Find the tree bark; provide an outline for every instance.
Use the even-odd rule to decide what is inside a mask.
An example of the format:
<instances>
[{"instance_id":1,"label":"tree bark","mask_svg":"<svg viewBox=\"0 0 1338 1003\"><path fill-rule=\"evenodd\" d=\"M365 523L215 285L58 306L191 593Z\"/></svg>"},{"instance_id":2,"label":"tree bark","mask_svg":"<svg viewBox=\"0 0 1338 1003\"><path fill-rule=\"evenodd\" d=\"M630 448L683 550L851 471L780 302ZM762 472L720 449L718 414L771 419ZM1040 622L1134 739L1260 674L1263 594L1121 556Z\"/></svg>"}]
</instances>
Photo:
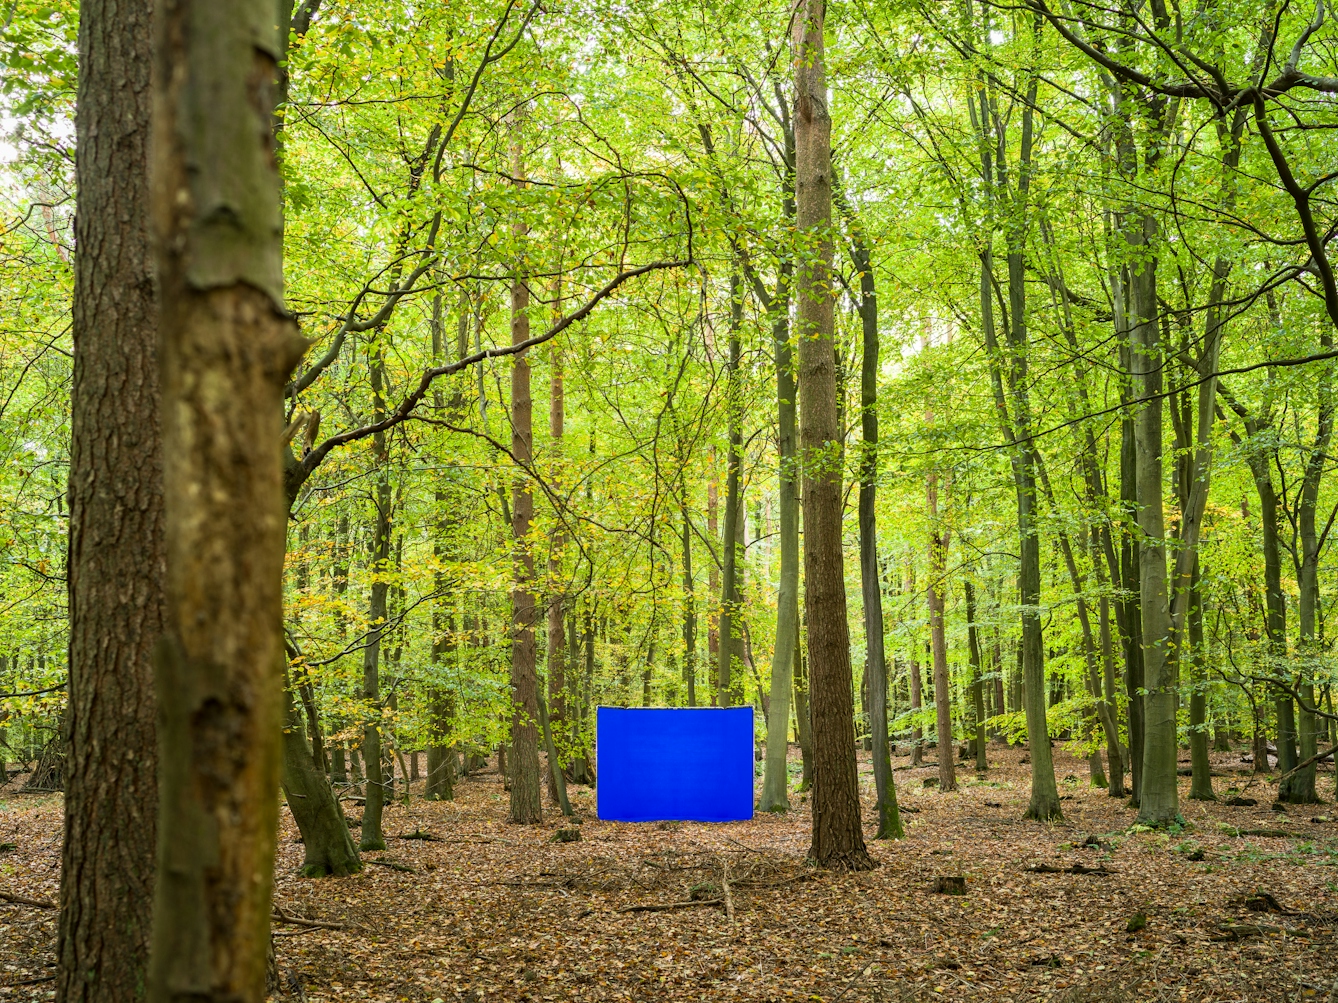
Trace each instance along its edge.
<instances>
[{"instance_id":1,"label":"tree bark","mask_svg":"<svg viewBox=\"0 0 1338 1003\"><path fill-rule=\"evenodd\" d=\"M151 1L88 0L80 9L77 138L77 241L73 311L74 368L71 395L70 513L68 546L69 656L64 812L56 989L61 1000L95 1003L142 999L147 973L152 912L157 789L153 652L164 623L164 514L155 281L148 223L151 26Z\"/></svg>"},{"instance_id":2,"label":"tree bark","mask_svg":"<svg viewBox=\"0 0 1338 1003\"><path fill-rule=\"evenodd\" d=\"M761 809L765 811L789 810L787 761L791 694L798 643L799 523L799 501L796 488L796 407L797 389L789 328L790 292L793 264L787 259L780 264L777 289L771 303L776 371L778 432L778 490L780 562L776 634L770 676L770 707ZM789 187L784 198L787 218L793 218L793 129L785 130Z\"/></svg>"},{"instance_id":3,"label":"tree bark","mask_svg":"<svg viewBox=\"0 0 1338 1003\"><path fill-rule=\"evenodd\" d=\"M544 708L548 713L548 731L545 738L552 744L548 754L557 757L557 769L547 771L548 793L554 801L565 802L565 789L558 791L564 780L561 774L561 752L557 742L567 718L567 702L565 673L566 607L562 582L564 537L559 523L551 533L548 569L547 633L546 648L548 698ZM550 345L550 379L549 428L552 456L550 465L556 482L561 484L562 449L565 415L563 364L560 344L555 342Z\"/></svg>"},{"instance_id":4,"label":"tree bark","mask_svg":"<svg viewBox=\"0 0 1338 1003\"><path fill-rule=\"evenodd\" d=\"M155 21L153 207L160 288L160 368L165 463L167 617L156 659L159 754L159 843L148 998L155 1003L204 999L260 1000L264 995L277 812L283 696L282 573L285 537L281 412L284 384L306 345L283 307L279 191L270 126L280 45L273 5L251 0L228 5L166 0Z\"/></svg>"},{"instance_id":5,"label":"tree bark","mask_svg":"<svg viewBox=\"0 0 1338 1003\"><path fill-rule=\"evenodd\" d=\"M824 0L801 0L793 22L793 45L795 54L796 228L800 249L797 277L801 456L803 467L805 605L811 685L814 758L813 830L810 857L822 866L864 870L874 866L862 835L853 730L852 678L842 550L841 435L837 415L832 278L830 118L824 64Z\"/></svg>"},{"instance_id":6,"label":"tree bark","mask_svg":"<svg viewBox=\"0 0 1338 1003\"><path fill-rule=\"evenodd\" d=\"M368 636L363 651L363 750L366 774L366 787L359 848L363 851L387 849L380 824L387 791L382 769L381 723L382 711L379 678L380 654L388 609L392 519L392 500L387 437L384 431L373 435L373 454L378 469L374 500L376 509L371 542L371 565L373 576L370 595ZM385 373L383 332L377 331L371 345L369 367L375 421L385 415L384 385ZM393 773L390 785L393 793Z\"/></svg>"},{"instance_id":7,"label":"tree bark","mask_svg":"<svg viewBox=\"0 0 1338 1003\"><path fill-rule=\"evenodd\" d=\"M976 607L974 586L969 578L964 583L964 587L968 625L968 639L973 676L971 690L975 721L975 736L974 740L975 770L980 773L989 770L986 751L987 739L985 724L986 714L983 688L983 667L978 628L976 621Z\"/></svg>"},{"instance_id":8,"label":"tree bark","mask_svg":"<svg viewBox=\"0 0 1338 1003\"><path fill-rule=\"evenodd\" d=\"M741 518L742 406L739 370L741 353L740 330L742 319L742 294L737 271L730 276L731 305L726 386L726 407L728 430L727 468L719 623L719 650L716 686L717 707L729 707L735 700L737 687L734 678L734 662L739 643L737 622L739 615L738 563L740 546L738 528Z\"/></svg>"},{"instance_id":9,"label":"tree bark","mask_svg":"<svg viewBox=\"0 0 1338 1003\"><path fill-rule=\"evenodd\" d=\"M513 823L534 824L541 822L540 774L538 755L539 727L536 637L535 563L530 538L534 499L527 474L518 469L512 487L512 530L515 548L513 561L511 675L512 705L510 725L511 755L510 819ZM525 352L514 356L511 369L512 453L517 463L527 466L533 461L531 367ZM529 309L530 291L522 274L511 283L511 343L520 344L530 337ZM521 176L520 152L516 152L515 176ZM518 238L527 232L522 223L513 226Z\"/></svg>"},{"instance_id":10,"label":"tree bark","mask_svg":"<svg viewBox=\"0 0 1338 1003\"><path fill-rule=\"evenodd\" d=\"M956 791L955 762L952 754L953 740L951 706L951 691L948 670L944 612L946 561L948 532L939 525L937 474L930 473L927 484L927 497L931 526L930 538L928 599L936 712L936 733L938 750L939 788L943 791Z\"/></svg>"},{"instance_id":11,"label":"tree bark","mask_svg":"<svg viewBox=\"0 0 1338 1003\"><path fill-rule=\"evenodd\" d=\"M877 384L879 369L879 346L876 290L870 254L862 229L850 212L852 264L860 277L861 294L860 307L862 342L861 373L861 421L862 443L858 516L862 600L864 605L872 763L876 789L877 839L903 838L904 832L897 801L888 743L888 682L885 651L881 579L877 550L876 489L878 458Z\"/></svg>"}]
</instances>

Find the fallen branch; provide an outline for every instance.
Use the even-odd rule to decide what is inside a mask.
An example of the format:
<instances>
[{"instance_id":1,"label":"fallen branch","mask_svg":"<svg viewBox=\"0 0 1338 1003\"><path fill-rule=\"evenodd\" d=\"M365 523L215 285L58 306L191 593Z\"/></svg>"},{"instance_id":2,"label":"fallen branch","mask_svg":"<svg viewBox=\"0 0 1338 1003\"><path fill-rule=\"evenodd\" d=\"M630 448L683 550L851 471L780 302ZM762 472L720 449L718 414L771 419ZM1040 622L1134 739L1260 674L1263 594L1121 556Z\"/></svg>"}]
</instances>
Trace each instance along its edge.
<instances>
[{"instance_id":1,"label":"fallen branch","mask_svg":"<svg viewBox=\"0 0 1338 1003\"><path fill-rule=\"evenodd\" d=\"M276 906L271 916L271 921L309 928L340 930L348 928L346 924L305 919L289 915Z\"/></svg>"},{"instance_id":2,"label":"fallen branch","mask_svg":"<svg viewBox=\"0 0 1338 1003\"><path fill-rule=\"evenodd\" d=\"M0 891L0 900L14 904L46 909L56 909L59 907L54 903L47 900L30 898L12 893Z\"/></svg>"},{"instance_id":3,"label":"fallen branch","mask_svg":"<svg viewBox=\"0 0 1338 1003\"><path fill-rule=\"evenodd\" d=\"M409 873L417 873L416 869L408 865L392 861L370 859L365 862L399 871Z\"/></svg>"},{"instance_id":4,"label":"fallen branch","mask_svg":"<svg viewBox=\"0 0 1338 1003\"><path fill-rule=\"evenodd\" d=\"M1235 829L1234 834L1238 837L1247 836L1281 838L1298 838L1297 834L1280 829L1266 828L1248 828L1244 829Z\"/></svg>"},{"instance_id":5,"label":"fallen branch","mask_svg":"<svg viewBox=\"0 0 1338 1003\"><path fill-rule=\"evenodd\" d=\"M620 908L616 912L621 913L660 911L688 908L712 906L725 904L723 897L713 899L689 900L668 903L635 905Z\"/></svg>"},{"instance_id":6,"label":"fallen branch","mask_svg":"<svg viewBox=\"0 0 1338 1003\"><path fill-rule=\"evenodd\" d=\"M1026 868L1028 873L1051 874L1098 875L1108 875L1116 873L1102 866L1092 868L1079 863L1068 867L1059 867L1048 864L1034 865Z\"/></svg>"},{"instance_id":7,"label":"fallen branch","mask_svg":"<svg viewBox=\"0 0 1338 1003\"><path fill-rule=\"evenodd\" d=\"M1338 750L1338 746L1331 746L1329 749L1315 755L1302 762L1292 769L1281 775L1279 782L1288 778L1302 770L1331 756Z\"/></svg>"}]
</instances>

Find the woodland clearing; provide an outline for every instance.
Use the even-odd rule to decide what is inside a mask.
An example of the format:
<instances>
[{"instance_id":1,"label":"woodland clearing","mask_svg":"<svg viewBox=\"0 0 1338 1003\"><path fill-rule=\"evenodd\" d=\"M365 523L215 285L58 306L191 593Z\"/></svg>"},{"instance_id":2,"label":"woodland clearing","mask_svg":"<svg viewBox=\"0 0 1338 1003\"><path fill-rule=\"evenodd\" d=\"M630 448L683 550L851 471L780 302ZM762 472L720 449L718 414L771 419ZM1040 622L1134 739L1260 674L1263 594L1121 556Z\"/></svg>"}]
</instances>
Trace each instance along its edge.
<instances>
[{"instance_id":1,"label":"woodland clearing","mask_svg":"<svg viewBox=\"0 0 1338 1003\"><path fill-rule=\"evenodd\" d=\"M414 1001L696 1000L953 1001L1281 1001L1327 999L1338 968L1333 948L1338 916L1338 821L1330 804L1272 809L1273 785L1249 775L1239 752L1213 754L1220 798L1233 786L1255 806L1184 801L1186 826L1180 834L1134 829L1135 811L1087 783L1086 762L1055 749L1065 818L1050 825L1022 820L1028 794L1025 751L993 745L982 778L963 770L960 790L946 795L923 783L937 768L909 769L909 756L894 760L907 831L904 841L869 841L881 867L864 873L836 873L805 865L810 827L806 801L790 812L732 824L617 824L596 820L593 789L571 787L582 840L555 843L562 815L547 810L543 826L511 826L494 763L460 781L454 802L397 801L387 811L388 852L368 855L364 872L344 880L295 877L303 853L290 815L282 814L275 897L278 914L274 940L282 990L271 999ZM0 808L4 893L54 901L59 870L59 797L14 794ZM0 904L0 995L9 1000L47 1000L54 946L55 913L28 905ZM720 897L722 871L728 875L733 922L721 904L634 913L627 907ZM872 816L873 795L868 753L859 753L865 821ZM938 875L966 876L964 897L932 892ZM1075 865L1107 873L1037 873L1041 865L1067 869ZM1243 830L1287 831L1294 837L1235 835ZM1143 930L1126 932L1136 915L1147 917Z\"/></svg>"}]
</instances>

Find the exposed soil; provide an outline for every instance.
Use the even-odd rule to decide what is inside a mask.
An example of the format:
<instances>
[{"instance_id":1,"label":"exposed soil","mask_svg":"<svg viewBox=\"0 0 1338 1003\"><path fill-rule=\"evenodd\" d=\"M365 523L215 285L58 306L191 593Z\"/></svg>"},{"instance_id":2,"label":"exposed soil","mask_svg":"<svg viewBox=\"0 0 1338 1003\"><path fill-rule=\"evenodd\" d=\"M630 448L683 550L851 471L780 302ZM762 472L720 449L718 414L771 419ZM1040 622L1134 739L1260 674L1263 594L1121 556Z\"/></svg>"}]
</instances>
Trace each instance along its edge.
<instances>
[{"instance_id":1,"label":"exposed soil","mask_svg":"<svg viewBox=\"0 0 1338 1003\"><path fill-rule=\"evenodd\" d=\"M734 824L617 824L596 820L594 791L571 788L582 839L555 843L562 816L546 809L544 826L524 828L505 823L507 800L495 771L482 771L458 783L455 802L397 804L385 813L389 852L367 856L412 870L370 864L353 879L296 878L303 851L286 810L280 840L276 902L285 915L346 928L276 923L274 945L283 989L274 999L411 1001L620 1000L1021 1001L1327 1001L1338 971L1338 814L1332 803L1271 810L1274 787L1249 777L1239 752L1213 755L1218 795L1257 798L1255 807L1183 801L1185 832L1138 831L1132 809L1088 785L1086 763L1055 749L1065 818L1055 825L1025 822L1028 777L1020 751L991 746L987 775L959 763L959 791L945 794L924 785L936 766L895 772L908 829L904 842L870 844L882 866L869 873L831 873L807 866L808 808ZM59 796L8 794L0 805L0 840L17 846L0 854L0 893L54 901L59 868ZM48 999L54 953L55 913L0 901L0 999ZM934 894L939 877L965 876L966 895ZM860 754L866 821L873 812L867 754ZM682 902L695 904L656 912L619 909ZM1333 795L1333 772L1319 774L1323 797ZM1239 834L1244 829L1291 835Z\"/></svg>"}]
</instances>

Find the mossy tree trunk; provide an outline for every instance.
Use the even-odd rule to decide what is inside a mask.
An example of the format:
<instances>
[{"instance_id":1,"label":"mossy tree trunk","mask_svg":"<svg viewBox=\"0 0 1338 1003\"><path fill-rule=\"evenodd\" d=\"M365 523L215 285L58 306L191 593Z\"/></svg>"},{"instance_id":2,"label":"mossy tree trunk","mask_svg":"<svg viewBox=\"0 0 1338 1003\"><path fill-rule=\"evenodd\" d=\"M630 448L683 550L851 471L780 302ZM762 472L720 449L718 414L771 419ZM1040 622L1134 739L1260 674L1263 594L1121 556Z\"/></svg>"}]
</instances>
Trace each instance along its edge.
<instances>
[{"instance_id":1,"label":"mossy tree trunk","mask_svg":"<svg viewBox=\"0 0 1338 1003\"><path fill-rule=\"evenodd\" d=\"M155 1003L189 999L260 1000L264 995L280 774L283 695L282 577L285 536L281 414L283 387L306 345L283 306L279 182L271 132L274 92L281 46L273 4L252 0L223 5L192 0L166 0L155 21L153 203L160 294L159 347L165 461L167 615L156 661L159 762L159 843L148 998Z\"/></svg>"}]
</instances>

